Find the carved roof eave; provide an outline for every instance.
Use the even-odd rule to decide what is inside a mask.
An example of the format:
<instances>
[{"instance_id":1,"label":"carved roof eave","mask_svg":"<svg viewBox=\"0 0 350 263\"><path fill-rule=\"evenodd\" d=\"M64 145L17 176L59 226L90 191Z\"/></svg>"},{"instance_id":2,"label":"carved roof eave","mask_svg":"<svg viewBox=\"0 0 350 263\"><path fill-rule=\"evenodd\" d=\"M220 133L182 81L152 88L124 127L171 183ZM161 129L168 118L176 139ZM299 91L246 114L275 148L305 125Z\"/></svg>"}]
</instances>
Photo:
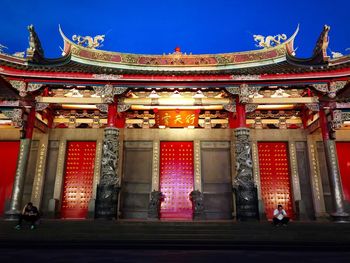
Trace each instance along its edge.
<instances>
[{"instance_id":1,"label":"carved roof eave","mask_svg":"<svg viewBox=\"0 0 350 263\"><path fill-rule=\"evenodd\" d=\"M3 53L0 53L0 61L1 61L17 65L26 66L28 65L28 60L27 58L23 58L7 54Z\"/></svg>"},{"instance_id":2,"label":"carved roof eave","mask_svg":"<svg viewBox=\"0 0 350 263\"><path fill-rule=\"evenodd\" d=\"M35 62L28 58L24 58L11 55L10 54L0 53L0 63L5 64L6 64L25 67L30 66L49 66L54 67L63 65L68 64L70 60L69 56L57 58L55 59L43 59L39 62Z\"/></svg>"},{"instance_id":3,"label":"carved roof eave","mask_svg":"<svg viewBox=\"0 0 350 263\"><path fill-rule=\"evenodd\" d=\"M330 28L329 26L325 25L317 41L316 42L313 54L310 58L299 58L295 56L291 53L287 54L287 58L289 63L293 65L311 67L309 66L318 67L324 67L331 64L334 60L331 60L329 56L327 54L327 50L329 42L328 35ZM347 61L341 62L344 63L349 62L349 60L345 60ZM338 60L341 61L343 60ZM337 64L332 64L335 65Z\"/></svg>"},{"instance_id":4,"label":"carved roof eave","mask_svg":"<svg viewBox=\"0 0 350 263\"><path fill-rule=\"evenodd\" d=\"M63 56L69 56L72 61L86 65L111 68L125 70L129 70L157 72L165 71L170 72L193 72L204 71L209 72L214 71L238 69L243 68L250 68L271 65L286 61L286 55L294 51L293 44L299 29L299 25L294 34L287 40L278 46L259 50L240 52L213 54L191 55L178 54L160 55L150 55L112 52L87 48L76 44L67 38L60 27L59 30L64 42Z\"/></svg>"},{"instance_id":5,"label":"carved roof eave","mask_svg":"<svg viewBox=\"0 0 350 263\"><path fill-rule=\"evenodd\" d=\"M345 55L337 58L330 59L329 61L329 65L332 66L340 65L341 64L350 63L350 53L349 55Z\"/></svg>"}]
</instances>

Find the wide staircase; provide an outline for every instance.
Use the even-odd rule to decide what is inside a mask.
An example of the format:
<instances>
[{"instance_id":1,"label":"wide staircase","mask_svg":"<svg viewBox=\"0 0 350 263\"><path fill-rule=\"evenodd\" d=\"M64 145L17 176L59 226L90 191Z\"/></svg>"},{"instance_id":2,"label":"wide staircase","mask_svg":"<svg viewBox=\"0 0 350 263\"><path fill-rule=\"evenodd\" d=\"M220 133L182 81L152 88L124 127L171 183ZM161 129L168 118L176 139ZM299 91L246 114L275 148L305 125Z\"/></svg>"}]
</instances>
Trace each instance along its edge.
<instances>
[{"instance_id":1,"label":"wide staircase","mask_svg":"<svg viewBox=\"0 0 350 263\"><path fill-rule=\"evenodd\" d=\"M292 222L287 226L274 227L269 222L233 222L229 221L203 222L171 222L167 221L153 222L117 221L93 220L74 221L62 220L42 220L35 230L30 230L29 225L24 224L21 230L14 230L15 222L11 221L0 221L0 247L17 247L23 245L27 247L42 247L97 248L179 248L239 249L259 248L266 249L274 249L279 248L283 249L302 248L317 249L350 250L350 224L344 223L306 222Z\"/></svg>"}]
</instances>

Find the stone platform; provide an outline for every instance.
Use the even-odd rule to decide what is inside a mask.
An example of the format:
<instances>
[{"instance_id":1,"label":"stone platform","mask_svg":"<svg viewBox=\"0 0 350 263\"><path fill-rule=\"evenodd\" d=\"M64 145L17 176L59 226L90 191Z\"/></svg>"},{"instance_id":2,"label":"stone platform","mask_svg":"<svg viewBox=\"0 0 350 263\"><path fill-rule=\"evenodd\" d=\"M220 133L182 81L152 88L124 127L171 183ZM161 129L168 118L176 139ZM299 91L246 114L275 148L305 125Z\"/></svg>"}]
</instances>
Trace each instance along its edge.
<instances>
[{"instance_id":1,"label":"stone platform","mask_svg":"<svg viewBox=\"0 0 350 263\"><path fill-rule=\"evenodd\" d=\"M0 221L0 248L54 248L127 249L237 249L267 249L276 250L305 249L309 250L350 251L350 224L343 223L341 224L312 222L308 223L294 222L285 227L275 227L267 222L233 222L229 221L215 222L150 222L91 220L76 221L60 220L48 220L44 219L35 230L31 230L24 222L22 230L14 230L15 222L11 221Z\"/></svg>"}]
</instances>

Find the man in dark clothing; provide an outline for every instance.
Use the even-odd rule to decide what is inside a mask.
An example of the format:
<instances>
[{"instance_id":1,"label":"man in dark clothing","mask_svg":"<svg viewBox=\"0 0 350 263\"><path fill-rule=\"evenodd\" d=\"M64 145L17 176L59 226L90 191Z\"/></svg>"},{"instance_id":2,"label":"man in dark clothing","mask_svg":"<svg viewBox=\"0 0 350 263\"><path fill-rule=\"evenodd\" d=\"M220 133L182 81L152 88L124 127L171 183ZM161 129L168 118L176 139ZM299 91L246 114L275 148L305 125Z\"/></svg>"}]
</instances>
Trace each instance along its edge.
<instances>
[{"instance_id":1,"label":"man in dark clothing","mask_svg":"<svg viewBox=\"0 0 350 263\"><path fill-rule=\"evenodd\" d=\"M15 228L17 229L21 229L21 225L23 220L27 221L31 223L31 227L29 228L33 229L35 228L35 224L38 220L39 218L39 213L37 207L33 206L33 205L30 201L23 209L22 213L20 215L18 223Z\"/></svg>"},{"instance_id":2,"label":"man in dark clothing","mask_svg":"<svg viewBox=\"0 0 350 263\"><path fill-rule=\"evenodd\" d=\"M273 217L273 224L276 226L282 225L285 226L288 224L289 220L289 219L286 212L283 208L283 206L279 204L277 208L277 209L274 210Z\"/></svg>"}]
</instances>

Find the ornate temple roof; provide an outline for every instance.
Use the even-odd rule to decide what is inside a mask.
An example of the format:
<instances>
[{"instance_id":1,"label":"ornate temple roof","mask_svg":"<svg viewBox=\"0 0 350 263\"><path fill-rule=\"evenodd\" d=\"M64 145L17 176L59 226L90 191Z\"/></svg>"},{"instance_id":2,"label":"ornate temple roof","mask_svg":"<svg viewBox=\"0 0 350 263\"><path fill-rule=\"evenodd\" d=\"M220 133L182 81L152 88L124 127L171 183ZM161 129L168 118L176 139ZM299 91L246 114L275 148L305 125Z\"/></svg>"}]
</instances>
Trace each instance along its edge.
<instances>
[{"instance_id":1,"label":"ornate temple roof","mask_svg":"<svg viewBox=\"0 0 350 263\"><path fill-rule=\"evenodd\" d=\"M41 44L33 26L29 26L30 39L26 58L0 53L0 65L23 70L37 71L72 72L80 72L100 74L143 74L148 75L152 74L163 75L173 74L178 75L213 74L245 74L249 75L262 74L298 73L320 71L326 71L350 66L350 56L343 56L331 60L327 55L329 26L325 26L316 44L312 57L305 59L301 59L294 56L294 40L298 32L299 26L289 39L283 34L274 37L270 36L266 37L255 35L255 39L263 49L241 52L195 55L182 53L178 50L171 54L153 55L135 54L105 51L96 49L99 44L98 39L102 37L98 35L94 38L88 37L72 36L79 43L75 43L65 36L61 28L59 30L64 42L63 56L56 59L46 59ZM0 72L4 71L0 66Z\"/></svg>"},{"instance_id":2,"label":"ornate temple roof","mask_svg":"<svg viewBox=\"0 0 350 263\"><path fill-rule=\"evenodd\" d=\"M88 48L74 43L65 36L60 27L60 31L64 41L64 54L70 56L71 60L82 64L89 65L101 66L109 68L129 70L138 70L160 72L158 71L177 72L184 72L213 71L230 70L242 68L250 68L258 66L266 66L282 62L286 60L286 54L294 52L293 45L294 39L299 29L287 41L276 46L260 50L241 52L216 54L190 55L184 54L178 49L172 54L155 55L133 54L114 52L103 51L92 48Z\"/></svg>"}]
</instances>

